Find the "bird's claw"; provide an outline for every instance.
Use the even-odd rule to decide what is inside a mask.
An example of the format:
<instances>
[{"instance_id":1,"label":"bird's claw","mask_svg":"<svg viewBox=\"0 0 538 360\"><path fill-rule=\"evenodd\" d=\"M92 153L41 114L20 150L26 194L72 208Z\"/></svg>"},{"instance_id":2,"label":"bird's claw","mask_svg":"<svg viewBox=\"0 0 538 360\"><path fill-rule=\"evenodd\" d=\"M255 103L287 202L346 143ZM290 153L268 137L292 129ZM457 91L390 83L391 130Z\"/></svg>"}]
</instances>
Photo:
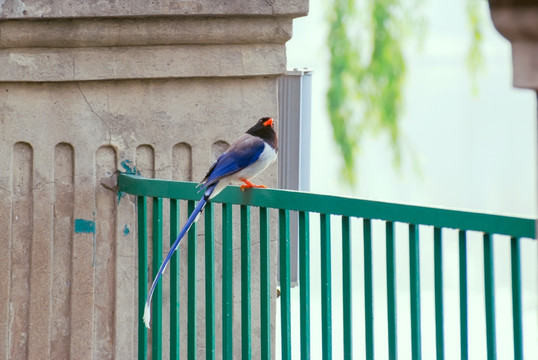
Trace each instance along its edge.
<instances>
[{"instance_id":1,"label":"bird's claw","mask_svg":"<svg viewBox=\"0 0 538 360\"><path fill-rule=\"evenodd\" d=\"M256 188L267 189L267 186L263 185L258 185L254 184L247 180L242 180L245 184L246 185L241 185L241 188L240 186L241 191L245 191L245 189Z\"/></svg>"},{"instance_id":2,"label":"bird's claw","mask_svg":"<svg viewBox=\"0 0 538 360\"><path fill-rule=\"evenodd\" d=\"M243 191L245 191L245 189L252 188L267 188L267 186L263 185L257 185L252 184L248 185L244 185L240 186L240 190Z\"/></svg>"},{"instance_id":3,"label":"bird's claw","mask_svg":"<svg viewBox=\"0 0 538 360\"><path fill-rule=\"evenodd\" d=\"M239 179L245 184L240 187L240 189L243 191L248 188L268 188L264 185L258 185L254 184L248 180L246 179Z\"/></svg>"}]
</instances>

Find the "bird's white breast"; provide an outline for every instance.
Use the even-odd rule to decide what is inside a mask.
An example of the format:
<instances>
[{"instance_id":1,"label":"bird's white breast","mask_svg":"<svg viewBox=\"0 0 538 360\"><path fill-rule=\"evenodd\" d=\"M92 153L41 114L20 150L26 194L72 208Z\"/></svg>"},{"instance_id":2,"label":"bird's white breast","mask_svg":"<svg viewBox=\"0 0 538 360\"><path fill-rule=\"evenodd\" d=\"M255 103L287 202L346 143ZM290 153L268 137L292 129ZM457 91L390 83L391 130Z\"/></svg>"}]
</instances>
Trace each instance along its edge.
<instances>
[{"instance_id":1,"label":"bird's white breast","mask_svg":"<svg viewBox=\"0 0 538 360\"><path fill-rule=\"evenodd\" d=\"M240 179L245 179L249 180L252 179L268 167L272 163L276 160L277 156L277 152L268 144L264 143L264 148L258 159L253 163L245 168L237 172L219 180L214 190L208 199L211 199L221 192L224 188L230 184L239 185L243 185Z\"/></svg>"},{"instance_id":2,"label":"bird's white breast","mask_svg":"<svg viewBox=\"0 0 538 360\"><path fill-rule=\"evenodd\" d=\"M245 179L250 180L256 176L264 170L277 159L277 152L269 145L265 143L264 148L257 161L240 171L233 175L233 181L241 181L238 179Z\"/></svg>"}]
</instances>

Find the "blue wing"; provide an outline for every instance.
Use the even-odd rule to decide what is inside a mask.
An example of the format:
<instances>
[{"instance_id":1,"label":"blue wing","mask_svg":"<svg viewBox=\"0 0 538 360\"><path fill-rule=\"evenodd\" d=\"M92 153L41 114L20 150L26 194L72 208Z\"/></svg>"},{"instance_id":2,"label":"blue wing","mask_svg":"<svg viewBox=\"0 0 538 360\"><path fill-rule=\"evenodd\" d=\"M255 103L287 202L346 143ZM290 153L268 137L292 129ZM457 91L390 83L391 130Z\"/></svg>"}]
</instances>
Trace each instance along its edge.
<instances>
[{"instance_id":1,"label":"blue wing","mask_svg":"<svg viewBox=\"0 0 538 360\"><path fill-rule=\"evenodd\" d=\"M240 138L230 146L230 148L219 157L209 170L202 182L205 188L217 183L218 181L243 169L255 162L259 157L263 151L265 146L264 142L260 139L247 134L247 135Z\"/></svg>"}]
</instances>

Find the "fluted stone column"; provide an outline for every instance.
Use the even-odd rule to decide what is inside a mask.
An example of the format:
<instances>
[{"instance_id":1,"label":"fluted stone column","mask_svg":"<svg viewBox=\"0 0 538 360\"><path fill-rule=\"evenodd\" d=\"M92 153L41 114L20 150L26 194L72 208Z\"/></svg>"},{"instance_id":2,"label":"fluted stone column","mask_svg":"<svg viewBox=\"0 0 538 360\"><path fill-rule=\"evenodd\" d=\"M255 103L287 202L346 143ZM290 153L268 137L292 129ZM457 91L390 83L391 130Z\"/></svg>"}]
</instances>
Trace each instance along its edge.
<instances>
[{"instance_id":1,"label":"fluted stone column","mask_svg":"<svg viewBox=\"0 0 538 360\"><path fill-rule=\"evenodd\" d=\"M262 116L277 116L276 78L286 70L285 44L292 35L292 19L307 14L308 0L240 1L100 1L92 3L73 1L0 0L0 359L131 359L136 357L137 340L136 223L134 199L128 196L118 197L106 179L117 170L136 167L144 176L183 180L200 180L218 152ZM199 241L199 295L198 356L205 356L203 262L203 242ZM186 357L186 289L181 289L182 313L181 354ZM220 315L220 245L215 243L217 295L217 320ZM259 179L268 185L276 186L277 167L273 166ZM182 284L186 284L186 246L184 242L181 257ZM259 351L256 329L257 320L253 319L253 359ZM240 338L236 336L235 355L240 359ZM234 278L239 289L239 255ZM221 344L221 330L217 324L217 352ZM253 244L253 266L257 265L256 250ZM276 248L273 244L271 260L276 261ZM234 307L239 312L240 290ZM241 247L237 238L233 249ZM165 307L168 289L165 284ZM165 251L169 240L165 234Z\"/></svg>"}]
</instances>

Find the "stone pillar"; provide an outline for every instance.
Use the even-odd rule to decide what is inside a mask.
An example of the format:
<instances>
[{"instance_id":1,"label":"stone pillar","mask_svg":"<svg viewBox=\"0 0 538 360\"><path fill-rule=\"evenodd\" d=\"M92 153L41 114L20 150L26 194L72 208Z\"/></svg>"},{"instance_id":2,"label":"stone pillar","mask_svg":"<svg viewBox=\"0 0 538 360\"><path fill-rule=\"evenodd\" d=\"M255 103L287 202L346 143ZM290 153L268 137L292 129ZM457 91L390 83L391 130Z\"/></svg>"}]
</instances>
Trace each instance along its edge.
<instances>
[{"instance_id":1,"label":"stone pillar","mask_svg":"<svg viewBox=\"0 0 538 360\"><path fill-rule=\"evenodd\" d=\"M292 19L307 14L308 0L202 1L100 1L91 3L72 1L4 0L0 4L0 199L0 359L132 359L136 357L137 340L136 223L134 198L118 198L105 179L119 169L135 166L144 176L183 180L200 180L218 152L262 116L277 116L276 77L285 72L285 44L292 34ZM273 166L260 180L271 186L276 186L277 167ZM199 356L205 355L203 326L199 325ZM220 259L216 265L216 281L220 282ZM202 269L198 292L203 295ZM217 327L217 351L220 345L221 333ZM183 330L181 352L186 355ZM186 251L182 251L182 264L186 263ZM220 254L220 245L216 244L216 259ZM239 346L235 346L236 358L240 358ZM186 291L182 296L182 307L186 302ZM205 307L199 306L200 318ZM221 296L217 289L217 305Z\"/></svg>"},{"instance_id":2,"label":"stone pillar","mask_svg":"<svg viewBox=\"0 0 538 360\"><path fill-rule=\"evenodd\" d=\"M492 20L497 30L506 38L511 42L512 48L513 70L513 83L515 87L531 89L537 92L537 101L538 99L538 2L535 0L489 0ZM538 155L538 141L537 143L537 157ZM538 234L538 223L536 233Z\"/></svg>"}]
</instances>

